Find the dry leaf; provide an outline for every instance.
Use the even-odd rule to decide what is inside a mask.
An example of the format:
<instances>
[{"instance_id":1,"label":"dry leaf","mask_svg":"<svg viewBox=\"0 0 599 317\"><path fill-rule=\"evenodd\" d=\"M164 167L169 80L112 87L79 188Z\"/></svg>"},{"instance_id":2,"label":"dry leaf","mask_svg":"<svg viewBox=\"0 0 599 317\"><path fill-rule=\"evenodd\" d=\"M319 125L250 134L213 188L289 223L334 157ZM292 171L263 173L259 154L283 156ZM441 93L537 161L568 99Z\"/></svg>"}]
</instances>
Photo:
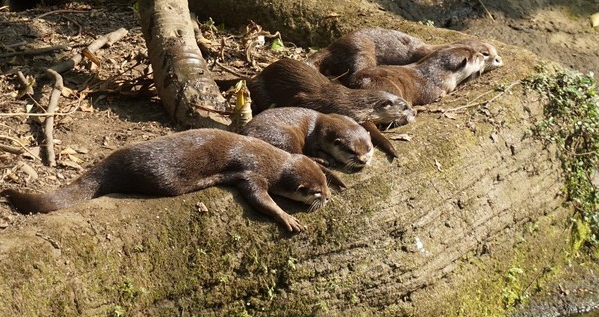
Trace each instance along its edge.
<instances>
[{"instance_id":1,"label":"dry leaf","mask_svg":"<svg viewBox=\"0 0 599 317\"><path fill-rule=\"evenodd\" d=\"M73 149L69 147L66 148L59 153L62 155L68 155L77 154L77 152Z\"/></svg>"},{"instance_id":2,"label":"dry leaf","mask_svg":"<svg viewBox=\"0 0 599 317\"><path fill-rule=\"evenodd\" d=\"M65 167L70 167L74 169L81 170L83 170L83 168L78 164L72 161L64 160L62 161L60 161L59 164Z\"/></svg>"},{"instance_id":3,"label":"dry leaf","mask_svg":"<svg viewBox=\"0 0 599 317\"><path fill-rule=\"evenodd\" d=\"M70 160L76 163L80 164L84 162L84 160L83 160L78 157L74 155L69 154L68 156Z\"/></svg>"},{"instance_id":4,"label":"dry leaf","mask_svg":"<svg viewBox=\"0 0 599 317\"><path fill-rule=\"evenodd\" d=\"M459 116L454 112L444 112L443 115L448 118L453 119L455 119Z\"/></svg>"},{"instance_id":5,"label":"dry leaf","mask_svg":"<svg viewBox=\"0 0 599 317\"><path fill-rule=\"evenodd\" d=\"M64 97L68 98L74 95L74 91L71 89L67 87L63 87L61 93Z\"/></svg>"},{"instance_id":6,"label":"dry leaf","mask_svg":"<svg viewBox=\"0 0 599 317\"><path fill-rule=\"evenodd\" d=\"M94 109L91 103L87 102L88 101L83 101L81 104L80 109L81 111L86 112L90 112L90 113L94 112Z\"/></svg>"}]
</instances>

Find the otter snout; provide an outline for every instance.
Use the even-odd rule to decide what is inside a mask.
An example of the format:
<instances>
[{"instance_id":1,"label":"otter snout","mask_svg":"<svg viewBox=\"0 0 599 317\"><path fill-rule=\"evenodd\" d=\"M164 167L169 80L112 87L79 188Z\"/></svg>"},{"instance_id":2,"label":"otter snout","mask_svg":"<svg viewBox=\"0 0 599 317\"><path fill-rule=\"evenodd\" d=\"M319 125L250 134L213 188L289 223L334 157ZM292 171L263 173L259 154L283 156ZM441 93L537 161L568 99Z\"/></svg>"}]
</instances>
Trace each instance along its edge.
<instances>
[{"instance_id":1,"label":"otter snout","mask_svg":"<svg viewBox=\"0 0 599 317\"><path fill-rule=\"evenodd\" d=\"M503 66L503 62L501 57L500 56L496 56L495 59L494 58L491 65L492 66L488 68L491 69Z\"/></svg>"},{"instance_id":2,"label":"otter snout","mask_svg":"<svg viewBox=\"0 0 599 317\"><path fill-rule=\"evenodd\" d=\"M412 114L413 117L413 111L406 100L393 94L387 93L389 99L374 108L378 116L377 120L371 120L378 124L387 124L391 122L399 122L406 121L407 123L406 115Z\"/></svg>"}]
</instances>

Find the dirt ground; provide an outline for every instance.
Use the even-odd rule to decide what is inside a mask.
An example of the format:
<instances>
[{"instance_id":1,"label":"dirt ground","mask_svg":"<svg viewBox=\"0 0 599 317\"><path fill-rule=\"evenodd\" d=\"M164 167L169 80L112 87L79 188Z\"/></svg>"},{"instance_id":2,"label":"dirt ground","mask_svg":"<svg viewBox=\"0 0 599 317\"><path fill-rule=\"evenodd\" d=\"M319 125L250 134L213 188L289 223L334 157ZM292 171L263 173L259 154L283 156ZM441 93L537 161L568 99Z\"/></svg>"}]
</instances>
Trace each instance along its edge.
<instances>
[{"instance_id":1,"label":"dirt ground","mask_svg":"<svg viewBox=\"0 0 599 317\"><path fill-rule=\"evenodd\" d=\"M8 187L36 191L45 191L68 183L119 146L149 139L172 132L177 128L163 113L151 84L145 47L140 28L130 6L109 3L102 6L71 4L16 13L10 12L5 8L0 12L0 101L0 145L11 147L0 153L0 190ZM390 10L396 10L405 18L416 21L432 21L435 26L451 28L475 36L492 39L527 48L542 57L584 72L594 71L597 79L599 60L599 28L591 29L589 15L599 11L599 1L500 1L401 1L390 5L380 4ZM101 68L86 60L64 75L64 87L58 111L65 114L57 117L54 125L55 151L58 155L56 168L45 165L44 136L39 117L28 117L20 114L27 112L40 113L47 106L52 88L50 81L43 76L45 69L69 58L101 35L114 31L121 26L130 31L124 38L113 45L95 54L102 64ZM256 67L247 66L243 59L242 46L228 35L230 50L226 55L229 66L243 68L252 73L283 54L301 56L307 55L307 49L292 48L283 53L273 53L263 49ZM28 221L28 217L13 213L6 202L0 199L0 230L10 226L19 226ZM34 90L32 95L23 94L24 86L19 79L18 72L22 73ZM34 49L60 45L65 46L51 52L38 54L31 54ZM215 64L214 72L224 76L231 76ZM208 56L209 64L213 65L213 58Z\"/></svg>"}]
</instances>

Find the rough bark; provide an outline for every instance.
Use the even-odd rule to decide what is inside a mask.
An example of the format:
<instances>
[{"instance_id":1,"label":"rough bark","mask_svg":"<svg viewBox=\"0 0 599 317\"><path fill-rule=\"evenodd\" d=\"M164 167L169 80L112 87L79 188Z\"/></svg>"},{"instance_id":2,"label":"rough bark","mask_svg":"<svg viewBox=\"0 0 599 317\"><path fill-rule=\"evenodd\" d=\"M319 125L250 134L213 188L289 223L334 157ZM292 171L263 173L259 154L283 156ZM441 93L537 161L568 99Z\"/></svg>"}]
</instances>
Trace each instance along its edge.
<instances>
[{"instance_id":1,"label":"rough bark","mask_svg":"<svg viewBox=\"0 0 599 317\"><path fill-rule=\"evenodd\" d=\"M193 25L190 16L186 1L170 0L142 0L139 4L142 29L148 50L148 54L154 71L154 80L159 95L167 113L178 122L187 126L198 127L218 127L223 128L230 123L229 119L218 114L204 109L225 110L225 101L214 82L195 40Z\"/></svg>"}]
</instances>

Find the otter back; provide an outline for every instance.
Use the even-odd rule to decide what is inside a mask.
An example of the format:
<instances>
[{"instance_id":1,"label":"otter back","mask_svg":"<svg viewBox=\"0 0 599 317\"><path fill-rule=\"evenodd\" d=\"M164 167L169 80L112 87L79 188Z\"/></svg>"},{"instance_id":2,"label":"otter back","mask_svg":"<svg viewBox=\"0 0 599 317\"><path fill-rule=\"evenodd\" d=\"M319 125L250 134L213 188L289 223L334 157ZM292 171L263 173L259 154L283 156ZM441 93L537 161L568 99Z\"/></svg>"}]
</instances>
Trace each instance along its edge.
<instances>
[{"instance_id":1,"label":"otter back","mask_svg":"<svg viewBox=\"0 0 599 317\"><path fill-rule=\"evenodd\" d=\"M125 147L115 151L70 184L53 192L42 194L20 193L14 190L6 190L2 192L19 212L26 213L46 212L67 207L82 201L110 193L126 193L165 196L174 196L218 185L234 185L253 207L270 216L291 231L300 231L303 227L296 218L287 214L273 201L268 192L304 202L314 209L322 207L330 197L327 181L321 167L303 155L291 154L277 148L263 141L225 131L212 129L198 129L173 134Z\"/></svg>"}]
</instances>

